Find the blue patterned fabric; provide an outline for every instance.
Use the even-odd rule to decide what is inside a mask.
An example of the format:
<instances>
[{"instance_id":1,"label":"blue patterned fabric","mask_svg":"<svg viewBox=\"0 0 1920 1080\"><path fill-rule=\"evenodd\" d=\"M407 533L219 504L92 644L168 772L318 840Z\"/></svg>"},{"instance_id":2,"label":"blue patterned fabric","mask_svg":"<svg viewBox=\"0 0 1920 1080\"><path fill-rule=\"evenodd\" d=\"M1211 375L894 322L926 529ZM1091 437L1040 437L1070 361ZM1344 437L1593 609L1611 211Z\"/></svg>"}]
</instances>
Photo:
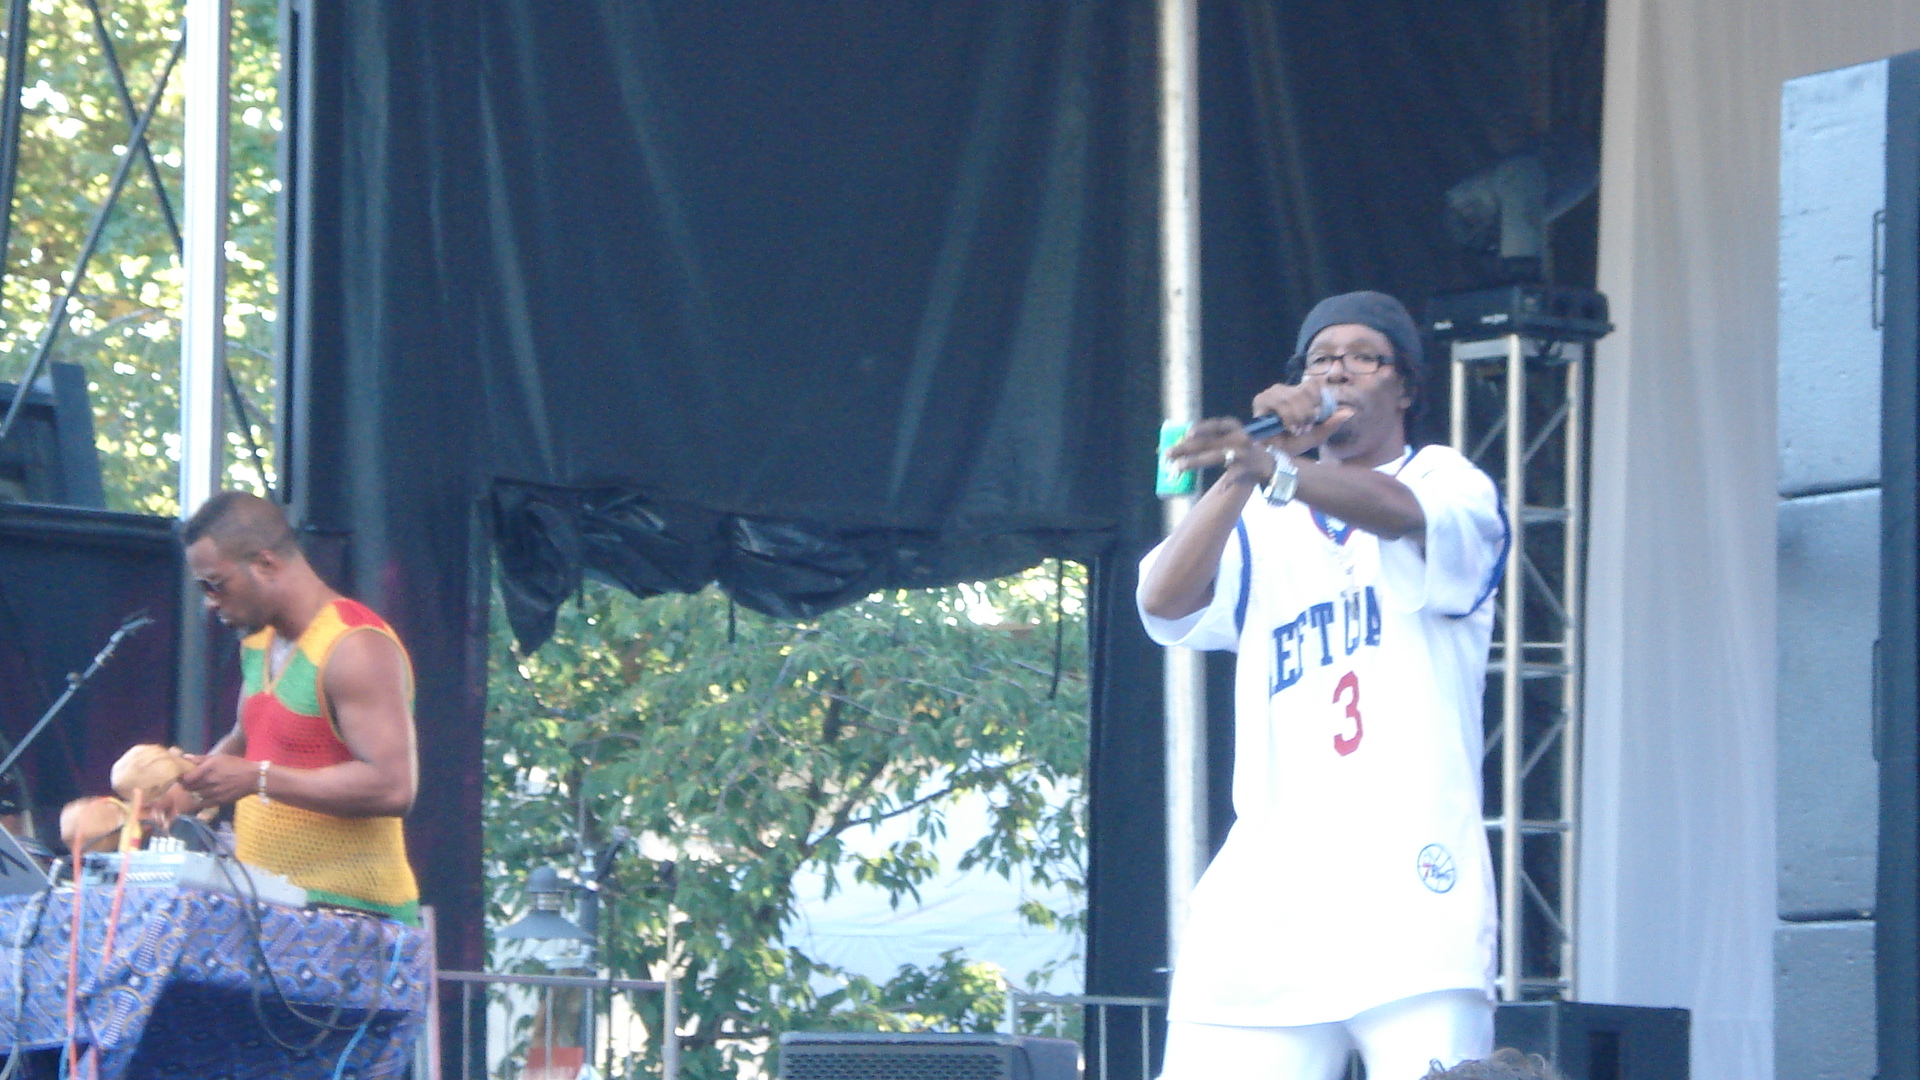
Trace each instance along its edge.
<instances>
[{"instance_id":1,"label":"blue patterned fabric","mask_svg":"<svg viewBox=\"0 0 1920 1080\"><path fill-rule=\"evenodd\" d=\"M110 956L102 960L113 889L96 885L83 893L76 1025L81 1045L98 1047L101 1080L193 1077L197 1080L395 1078L404 1072L426 1011L428 970L424 934L393 921L358 914L253 904L222 894L175 887L127 887ZM66 891L0 899L0 1053L65 1046L72 893ZM258 912L258 946L249 908ZM274 983L261 967L263 951Z\"/></svg>"}]
</instances>

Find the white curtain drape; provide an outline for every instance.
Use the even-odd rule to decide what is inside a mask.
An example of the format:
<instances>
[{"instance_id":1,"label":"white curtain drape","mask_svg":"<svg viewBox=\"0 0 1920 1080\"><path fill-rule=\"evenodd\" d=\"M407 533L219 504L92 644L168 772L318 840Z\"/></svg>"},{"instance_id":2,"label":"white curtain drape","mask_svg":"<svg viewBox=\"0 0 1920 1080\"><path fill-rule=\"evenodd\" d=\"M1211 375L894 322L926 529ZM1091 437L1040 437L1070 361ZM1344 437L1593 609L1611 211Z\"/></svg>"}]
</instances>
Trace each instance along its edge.
<instances>
[{"instance_id":1,"label":"white curtain drape","mask_svg":"<svg viewBox=\"0 0 1920 1080\"><path fill-rule=\"evenodd\" d=\"M1789 78L1920 48L1920 3L1872 0L1609 0L1601 204L1600 286L1610 297L1618 330L1599 346L1594 410L1582 864L1577 921L1581 999L1693 1009L1696 1080L1763 1080L1773 1075L1774 781L1775 350L1780 85Z\"/></svg>"}]
</instances>

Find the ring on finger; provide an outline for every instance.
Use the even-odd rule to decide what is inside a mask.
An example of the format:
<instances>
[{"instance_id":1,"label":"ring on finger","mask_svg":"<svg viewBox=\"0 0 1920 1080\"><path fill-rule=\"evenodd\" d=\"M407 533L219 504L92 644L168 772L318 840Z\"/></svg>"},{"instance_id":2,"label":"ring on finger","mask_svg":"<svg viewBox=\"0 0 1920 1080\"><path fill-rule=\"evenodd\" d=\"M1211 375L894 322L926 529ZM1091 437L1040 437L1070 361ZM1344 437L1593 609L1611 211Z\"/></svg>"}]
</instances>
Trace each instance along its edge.
<instances>
[{"instance_id":1,"label":"ring on finger","mask_svg":"<svg viewBox=\"0 0 1920 1080\"><path fill-rule=\"evenodd\" d=\"M1234 463L1236 459L1237 453L1235 449L1231 448L1224 451L1223 463L1223 467L1231 467Z\"/></svg>"}]
</instances>

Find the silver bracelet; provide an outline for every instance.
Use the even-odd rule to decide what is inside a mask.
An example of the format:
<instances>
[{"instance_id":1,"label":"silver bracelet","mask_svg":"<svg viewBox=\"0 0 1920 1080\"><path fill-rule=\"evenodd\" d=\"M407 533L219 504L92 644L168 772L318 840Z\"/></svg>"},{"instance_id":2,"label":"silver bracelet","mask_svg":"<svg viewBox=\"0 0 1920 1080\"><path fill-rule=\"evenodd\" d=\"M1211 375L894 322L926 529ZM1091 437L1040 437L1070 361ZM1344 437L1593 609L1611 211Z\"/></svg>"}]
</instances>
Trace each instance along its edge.
<instances>
[{"instance_id":1,"label":"silver bracelet","mask_svg":"<svg viewBox=\"0 0 1920 1080\"><path fill-rule=\"evenodd\" d=\"M267 792L267 775L271 762L263 759L259 764L256 791L257 797L262 804L271 804L272 801Z\"/></svg>"}]
</instances>

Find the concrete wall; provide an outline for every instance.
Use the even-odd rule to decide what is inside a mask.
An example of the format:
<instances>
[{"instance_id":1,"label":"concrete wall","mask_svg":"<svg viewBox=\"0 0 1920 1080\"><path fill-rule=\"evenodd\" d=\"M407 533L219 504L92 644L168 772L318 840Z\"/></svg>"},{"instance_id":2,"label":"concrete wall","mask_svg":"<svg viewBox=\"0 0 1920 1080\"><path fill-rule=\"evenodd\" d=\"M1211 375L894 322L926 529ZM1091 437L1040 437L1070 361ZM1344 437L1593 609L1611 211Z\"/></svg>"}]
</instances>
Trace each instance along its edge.
<instances>
[{"instance_id":1,"label":"concrete wall","mask_svg":"<svg viewBox=\"0 0 1920 1080\"><path fill-rule=\"evenodd\" d=\"M1872 755L1872 644L1878 629L1880 334L1875 218L1885 205L1886 63L1876 62L1788 81L1782 99L1780 220L1777 759L1777 927L1775 933L1775 1075L1783 1080L1871 1080L1875 1073L1873 916L1879 779Z\"/></svg>"}]
</instances>

